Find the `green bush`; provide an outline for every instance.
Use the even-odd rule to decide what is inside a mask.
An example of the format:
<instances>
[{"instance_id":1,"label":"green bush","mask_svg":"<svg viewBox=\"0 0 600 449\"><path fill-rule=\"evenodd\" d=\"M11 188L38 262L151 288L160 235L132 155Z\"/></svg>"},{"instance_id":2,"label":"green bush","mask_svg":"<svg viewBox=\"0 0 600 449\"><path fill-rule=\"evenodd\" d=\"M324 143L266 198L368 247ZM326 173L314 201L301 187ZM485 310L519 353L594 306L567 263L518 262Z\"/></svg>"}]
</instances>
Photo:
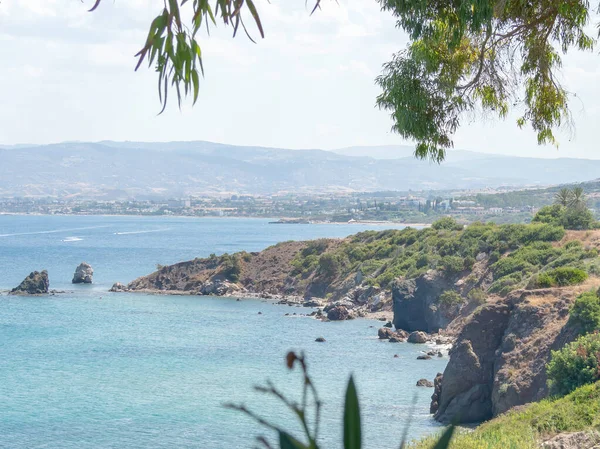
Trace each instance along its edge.
<instances>
[{"instance_id":1,"label":"green bush","mask_svg":"<svg viewBox=\"0 0 600 449\"><path fill-rule=\"evenodd\" d=\"M451 290L447 290L442 293L438 298L438 302L445 305L451 305L463 303L464 301L460 294L459 294L455 291Z\"/></svg>"},{"instance_id":2,"label":"green bush","mask_svg":"<svg viewBox=\"0 0 600 449\"><path fill-rule=\"evenodd\" d=\"M463 225L458 224L454 218L450 217L443 217L433 223L431 227L436 230L463 230Z\"/></svg>"},{"instance_id":3,"label":"green bush","mask_svg":"<svg viewBox=\"0 0 600 449\"><path fill-rule=\"evenodd\" d=\"M333 277L339 272L340 268L340 263L338 259L334 254L330 253L324 253L319 257L318 261L319 267L321 274L327 277Z\"/></svg>"},{"instance_id":4,"label":"green bush","mask_svg":"<svg viewBox=\"0 0 600 449\"><path fill-rule=\"evenodd\" d=\"M470 290L467 296L468 299L479 304L483 304L486 302L487 298L487 294L482 290L478 288L473 288L475 289Z\"/></svg>"},{"instance_id":5,"label":"green bush","mask_svg":"<svg viewBox=\"0 0 600 449\"><path fill-rule=\"evenodd\" d=\"M600 299L595 292L585 292L578 296L570 312L569 323L582 331L582 332L587 333L600 329Z\"/></svg>"},{"instance_id":6,"label":"green bush","mask_svg":"<svg viewBox=\"0 0 600 449\"><path fill-rule=\"evenodd\" d=\"M600 379L600 334L594 333L579 337L576 341L567 345L559 351L552 351L551 361L547 365L548 382L552 394L564 395L569 393L579 387L586 384L592 383Z\"/></svg>"},{"instance_id":7,"label":"green bush","mask_svg":"<svg viewBox=\"0 0 600 449\"><path fill-rule=\"evenodd\" d=\"M588 277L587 273L580 269L572 267L561 267L543 272L532 278L528 286L530 288L539 288L560 287L579 284L585 281Z\"/></svg>"},{"instance_id":8,"label":"green bush","mask_svg":"<svg viewBox=\"0 0 600 449\"><path fill-rule=\"evenodd\" d=\"M450 276L460 273L464 270L464 259L460 257L456 256L444 256L440 261L440 267L443 272Z\"/></svg>"},{"instance_id":9,"label":"green bush","mask_svg":"<svg viewBox=\"0 0 600 449\"><path fill-rule=\"evenodd\" d=\"M581 269L569 267L562 267L554 269L548 272L548 275L555 281L555 285L559 286L563 286L576 285L581 283L585 281L588 277L587 273Z\"/></svg>"}]
</instances>

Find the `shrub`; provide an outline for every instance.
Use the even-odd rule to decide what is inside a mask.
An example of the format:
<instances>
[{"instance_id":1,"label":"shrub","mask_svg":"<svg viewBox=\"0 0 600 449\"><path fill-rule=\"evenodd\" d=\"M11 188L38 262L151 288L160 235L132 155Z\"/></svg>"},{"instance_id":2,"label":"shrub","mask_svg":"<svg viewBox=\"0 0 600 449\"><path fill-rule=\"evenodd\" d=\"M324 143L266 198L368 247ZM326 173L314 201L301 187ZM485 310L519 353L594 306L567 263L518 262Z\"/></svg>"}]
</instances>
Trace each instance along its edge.
<instances>
[{"instance_id":1,"label":"shrub","mask_svg":"<svg viewBox=\"0 0 600 449\"><path fill-rule=\"evenodd\" d=\"M564 286L580 284L586 280L588 276L586 272L582 270L577 268L567 267L562 267L549 271L548 274L549 276L554 279L556 286Z\"/></svg>"},{"instance_id":2,"label":"shrub","mask_svg":"<svg viewBox=\"0 0 600 449\"><path fill-rule=\"evenodd\" d=\"M447 290L442 293L438 298L439 303L446 305L450 305L459 304L465 301L464 300L456 291L451 290Z\"/></svg>"},{"instance_id":3,"label":"shrub","mask_svg":"<svg viewBox=\"0 0 600 449\"><path fill-rule=\"evenodd\" d=\"M563 225L565 229L584 230L587 229L592 229L595 224L595 220L593 214L585 207L570 207L565 210L561 220L562 227Z\"/></svg>"},{"instance_id":4,"label":"shrub","mask_svg":"<svg viewBox=\"0 0 600 449\"><path fill-rule=\"evenodd\" d=\"M571 267L561 267L543 272L532 278L528 286L530 288L540 288L559 287L579 284L585 281L588 276L586 272L580 269Z\"/></svg>"},{"instance_id":5,"label":"shrub","mask_svg":"<svg viewBox=\"0 0 600 449\"><path fill-rule=\"evenodd\" d=\"M222 266L221 273L228 279L233 282L238 282L241 271L241 265L239 260L238 255L234 255L224 254L222 257Z\"/></svg>"},{"instance_id":6,"label":"shrub","mask_svg":"<svg viewBox=\"0 0 600 449\"><path fill-rule=\"evenodd\" d=\"M587 333L600 329L600 299L595 292L585 292L578 296L570 312L569 323L570 324L580 329L582 332Z\"/></svg>"},{"instance_id":7,"label":"shrub","mask_svg":"<svg viewBox=\"0 0 600 449\"><path fill-rule=\"evenodd\" d=\"M461 272L464 268L464 259L460 257L456 256L444 256L440 261L440 267L446 274L450 276Z\"/></svg>"},{"instance_id":8,"label":"shrub","mask_svg":"<svg viewBox=\"0 0 600 449\"><path fill-rule=\"evenodd\" d=\"M463 230L463 225L458 224L454 218L450 217L443 217L436 221L432 224L432 228L436 230Z\"/></svg>"},{"instance_id":9,"label":"shrub","mask_svg":"<svg viewBox=\"0 0 600 449\"><path fill-rule=\"evenodd\" d=\"M600 379L600 334L594 333L579 337L576 341L567 345L559 351L552 351L551 361L547 364L547 369L548 381L551 393L561 395L567 394L579 387L586 384L592 383Z\"/></svg>"},{"instance_id":10,"label":"shrub","mask_svg":"<svg viewBox=\"0 0 600 449\"><path fill-rule=\"evenodd\" d=\"M319 268L321 273L327 277L332 277L336 275L339 271L340 265L339 261L336 256L330 253L325 253L320 256L318 260Z\"/></svg>"},{"instance_id":11,"label":"shrub","mask_svg":"<svg viewBox=\"0 0 600 449\"><path fill-rule=\"evenodd\" d=\"M487 294L482 290L478 288L473 288L475 289L470 290L468 294L467 295L468 299L479 304L483 304L486 302L487 298Z\"/></svg>"}]
</instances>

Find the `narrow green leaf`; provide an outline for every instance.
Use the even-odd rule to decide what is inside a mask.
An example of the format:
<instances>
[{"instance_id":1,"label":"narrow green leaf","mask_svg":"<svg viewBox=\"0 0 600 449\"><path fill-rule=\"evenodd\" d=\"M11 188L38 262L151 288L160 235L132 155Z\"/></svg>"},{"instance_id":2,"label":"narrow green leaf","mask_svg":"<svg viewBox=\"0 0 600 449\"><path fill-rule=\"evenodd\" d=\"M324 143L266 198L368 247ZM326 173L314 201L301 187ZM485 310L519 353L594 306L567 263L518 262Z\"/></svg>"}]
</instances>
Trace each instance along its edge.
<instances>
[{"instance_id":1,"label":"narrow green leaf","mask_svg":"<svg viewBox=\"0 0 600 449\"><path fill-rule=\"evenodd\" d=\"M198 98L199 92L199 78L197 70L193 69L191 73L193 85L193 91L194 89L193 96L193 104L195 104Z\"/></svg>"},{"instance_id":2,"label":"narrow green leaf","mask_svg":"<svg viewBox=\"0 0 600 449\"><path fill-rule=\"evenodd\" d=\"M279 433L279 439L280 449L310 449L301 443L290 435L285 432L281 431Z\"/></svg>"},{"instance_id":3,"label":"narrow green leaf","mask_svg":"<svg viewBox=\"0 0 600 449\"><path fill-rule=\"evenodd\" d=\"M452 438L455 429L455 425L450 425L446 430L433 448L434 449L445 449L449 448L450 442Z\"/></svg>"},{"instance_id":4,"label":"narrow green leaf","mask_svg":"<svg viewBox=\"0 0 600 449\"><path fill-rule=\"evenodd\" d=\"M260 33L262 38L264 38L264 32L261 21L256 8L252 0L246 0L247 5L249 10L255 21Z\"/></svg>"},{"instance_id":5,"label":"narrow green leaf","mask_svg":"<svg viewBox=\"0 0 600 449\"><path fill-rule=\"evenodd\" d=\"M345 400L343 437L344 441L344 449L361 449L362 440L361 431L361 423L359 402L353 378L351 375L348 383Z\"/></svg>"}]
</instances>

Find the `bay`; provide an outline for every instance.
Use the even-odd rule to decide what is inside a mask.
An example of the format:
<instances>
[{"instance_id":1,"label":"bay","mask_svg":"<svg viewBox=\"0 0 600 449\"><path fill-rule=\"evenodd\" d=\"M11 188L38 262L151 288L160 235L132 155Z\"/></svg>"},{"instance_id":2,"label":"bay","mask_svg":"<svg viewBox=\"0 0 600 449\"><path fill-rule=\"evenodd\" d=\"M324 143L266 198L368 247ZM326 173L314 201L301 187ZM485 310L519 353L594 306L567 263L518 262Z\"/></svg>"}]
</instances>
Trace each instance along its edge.
<instances>
[{"instance_id":1,"label":"bay","mask_svg":"<svg viewBox=\"0 0 600 449\"><path fill-rule=\"evenodd\" d=\"M447 359L415 360L426 346L379 342L376 330L382 323L364 319L337 323L324 323L297 315L307 310L253 300L236 301L224 298L107 293L114 281L128 282L163 265L216 253L259 250L281 241L344 236L367 229L385 229L380 226L352 225L274 225L259 219L196 219L166 217L0 216L0 290L14 287L32 270L48 269L52 288L67 292L53 296L24 298L0 297L0 448L250 448L260 429L248 418L222 406L227 402L243 403L279 424L296 430L294 419L277 403L254 391L252 386L270 378L286 393L297 396L301 386L298 373L288 371L283 360L289 350L304 351L324 404L322 435L323 448L339 448L344 387L350 373L355 376L363 412L366 448L397 447L411 409L410 437L415 438L441 429L428 415L430 389L415 387L418 378L431 378L444 369ZM74 286L70 283L75 267L85 260L95 269L93 286ZM313 341L323 335L325 344Z\"/></svg>"}]
</instances>

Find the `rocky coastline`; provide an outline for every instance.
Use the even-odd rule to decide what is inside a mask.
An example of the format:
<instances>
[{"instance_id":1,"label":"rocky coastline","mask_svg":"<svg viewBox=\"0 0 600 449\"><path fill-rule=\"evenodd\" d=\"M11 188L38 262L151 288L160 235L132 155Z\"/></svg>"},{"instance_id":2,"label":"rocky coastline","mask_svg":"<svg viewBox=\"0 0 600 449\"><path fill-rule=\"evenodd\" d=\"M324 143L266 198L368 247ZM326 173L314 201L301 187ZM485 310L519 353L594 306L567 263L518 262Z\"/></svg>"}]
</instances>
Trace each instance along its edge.
<instances>
[{"instance_id":1,"label":"rocky coastline","mask_svg":"<svg viewBox=\"0 0 600 449\"><path fill-rule=\"evenodd\" d=\"M427 343L433 347L418 357L424 360L449 350L449 362L444 372L430 379L434 387L431 410L438 422L479 423L518 406L547 397L545 365L549 361L550 353L573 339L576 333L567 326L569 310L579 292L599 287L600 279L592 276L580 286L539 288L532 281L523 281L520 288L499 289L498 256L492 250L481 250L469 261L469 267L450 270L438 261L437 268L418 269L413 276L399 275L383 288L372 281L384 277L387 265L364 258L347 270L339 268L340 253L352 256L355 242L373 246L378 240L389 237L399 240L408 233L410 240L418 242L418 236L447 235L447 229L418 231L416 240L411 238L414 230L367 233L346 239L325 239L311 242L285 242L255 253L213 256L163 267L153 273L126 284L114 284L112 292L143 292L152 294L213 295L233 298L255 298L292 306L306 306L314 309L305 315L326 321L365 318L381 319L387 324L377 330L379 338L394 343ZM534 229L543 241L537 245L546 251L580 248L585 257L596 258L600 247L600 234ZM501 258L511 257L510 245ZM399 247L405 252L412 243ZM463 231L450 231L460 237ZM516 250L525 244L515 244Z\"/></svg>"}]
</instances>

